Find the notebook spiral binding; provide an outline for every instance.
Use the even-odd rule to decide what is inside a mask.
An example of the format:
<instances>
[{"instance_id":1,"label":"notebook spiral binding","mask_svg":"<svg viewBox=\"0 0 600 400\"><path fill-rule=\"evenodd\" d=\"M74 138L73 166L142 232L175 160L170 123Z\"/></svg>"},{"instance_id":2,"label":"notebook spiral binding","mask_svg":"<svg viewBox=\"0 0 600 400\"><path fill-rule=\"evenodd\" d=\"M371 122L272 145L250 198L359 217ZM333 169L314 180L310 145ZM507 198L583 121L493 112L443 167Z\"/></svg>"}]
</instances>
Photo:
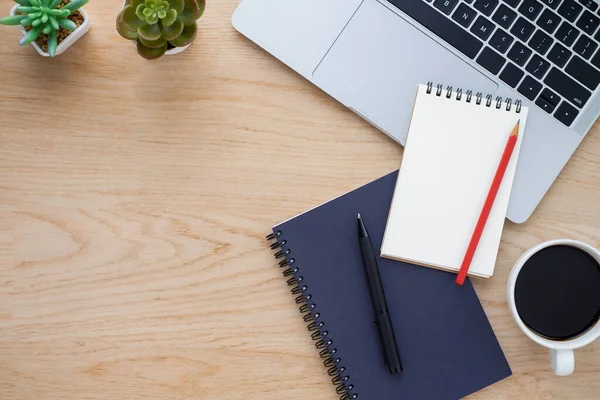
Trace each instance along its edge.
<instances>
[{"instance_id":1,"label":"notebook spiral binding","mask_svg":"<svg viewBox=\"0 0 600 400\"><path fill-rule=\"evenodd\" d=\"M295 300L296 304L300 305L299 309L304 321L308 324L308 329L313 339L329 375L332 377L332 382L336 389L336 393L340 395L340 400L353 400L358 398L358 394L354 390L354 385L350 383L350 375L344 375L346 368L341 365L342 359L336 355L338 351L333 345L334 341L329 336L329 332L324 329L325 323L322 316L317 310L316 304L313 300L307 285L303 284L303 277L299 274L300 268L295 263L295 259L287 256L291 253L290 248L286 246L287 242L285 239L280 239L282 232L278 231L266 236L267 241L271 242L270 247L275 252L274 256L276 260L281 260L278 263L279 267L283 269L283 276L288 278L287 283L291 288L291 294L296 295Z\"/></svg>"},{"instance_id":2,"label":"notebook spiral binding","mask_svg":"<svg viewBox=\"0 0 600 400\"><path fill-rule=\"evenodd\" d=\"M463 90L459 88L454 91L452 86L447 86L444 93L444 86L438 83L435 87L435 95L439 97L443 95L450 100L455 92L455 97L457 101L461 101L463 96ZM493 95L485 95L485 106L487 107L491 107L494 101ZM484 99L484 95L480 92L475 94L475 101L477 105L481 105ZM495 99L496 103L494 108L498 109L502 109L503 98L498 95ZM504 102L506 103L505 111L512 111L513 101L511 98L507 98ZM520 99L514 102L516 113L520 113L522 109L522 103ZM466 103L471 103L473 96L473 92L469 90L464 93L466 97ZM427 87L427 93L430 94L434 92L434 82L428 82Z\"/></svg>"}]
</instances>

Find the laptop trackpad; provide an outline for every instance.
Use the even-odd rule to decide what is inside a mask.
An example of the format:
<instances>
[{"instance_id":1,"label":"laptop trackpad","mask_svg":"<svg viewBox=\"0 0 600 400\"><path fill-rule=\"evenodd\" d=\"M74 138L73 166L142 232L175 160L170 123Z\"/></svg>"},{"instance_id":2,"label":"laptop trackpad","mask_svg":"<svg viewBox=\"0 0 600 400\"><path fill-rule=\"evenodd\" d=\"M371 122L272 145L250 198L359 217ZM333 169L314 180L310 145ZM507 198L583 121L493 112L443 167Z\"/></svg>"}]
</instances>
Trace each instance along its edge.
<instances>
[{"instance_id":1,"label":"laptop trackpad","mask_svg":"<svg viewBox=\"0 0 600 400\"><path fill-rule=\"evenodd\" d=\"M317 68L313 76L313 81L339 101L355 111L398 141L404 145L416 92L416 85L425 84L429 81L486 94L493 94L497 88L497 84L456 56L405 20L376 1L365 1Z\"/></svg>"}]
</instances>

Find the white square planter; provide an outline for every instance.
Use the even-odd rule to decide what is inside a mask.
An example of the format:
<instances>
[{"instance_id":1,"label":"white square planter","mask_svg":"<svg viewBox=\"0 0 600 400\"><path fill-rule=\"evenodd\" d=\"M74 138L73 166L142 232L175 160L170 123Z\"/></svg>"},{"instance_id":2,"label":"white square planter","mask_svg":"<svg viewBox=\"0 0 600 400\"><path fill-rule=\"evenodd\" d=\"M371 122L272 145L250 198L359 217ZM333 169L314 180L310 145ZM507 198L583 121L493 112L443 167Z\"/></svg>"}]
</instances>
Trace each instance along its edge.
<instances>
[{"instance_id":1,"label":"white square planter","mask_svg":"<svg viewBox=\"0 0 600 400\"><path fill-rule=\"evenodd\" d=\"M82 15L84 19L83 23L76 29L70 33L66 39L64 40L57 46L56 55L57 56L63 53L70 47L78 40L82 37L89 31L90 27L89 19L87 14L81 7L79 10ZM49 57L50 56L48 52L44 52L34 40L31 44L36 50L39 54L45 57ZM16 14L17 10L20 5L18 4L11 9L10 15L12 16ZM22 25L18 25L24 36L28 33Z\"/></svg>"}]
</instances>

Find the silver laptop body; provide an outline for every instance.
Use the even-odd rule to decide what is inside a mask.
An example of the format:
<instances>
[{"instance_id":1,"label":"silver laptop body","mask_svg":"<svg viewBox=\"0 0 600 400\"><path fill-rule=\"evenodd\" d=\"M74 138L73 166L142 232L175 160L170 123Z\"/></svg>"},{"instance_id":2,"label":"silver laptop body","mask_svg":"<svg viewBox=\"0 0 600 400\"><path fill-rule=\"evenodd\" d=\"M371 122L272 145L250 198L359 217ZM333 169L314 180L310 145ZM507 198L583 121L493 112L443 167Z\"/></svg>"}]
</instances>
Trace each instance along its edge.
<instances>
[{"instance_id":1,"label":"silver laptop body","mask_svg":"<svg viewBox=\"0 0 600 400\"><path fill-rule=\"evenodd\" d=\"M593 49L598 43L593 32L595 21L590 14L600 18L600 12L585 7L574 17L577 10L568 0L545 0L524 4L532 0L243 0L233 15L232 22L235 29L404 146L417 84L431 82L521 101L531 108L507 217L518 224L527 220L594 123L600 112L600 97L596 88L594 62L600 60L600 52ZM470 34L482 43L480 51L469 47L477 43L463 35ZM439 35L452 33L453 46ZM543 86L535 96L523 95L539 88L534 80ZM501 70L494 74L501 57L506 61ZM527 39L526 29L530 24L534 30ZM520 85L515 82L520 70L523 74ZM580 37L567 46L577 31ZM466 31L460 34L449 23ZM523 47L533 47L531 56ZM506 46L500 40L509 41L513 42ZM543 51L548 42L553 47ZM570 27L575 28L575 33L566 31Z\"/></svg>"}]
</instances>

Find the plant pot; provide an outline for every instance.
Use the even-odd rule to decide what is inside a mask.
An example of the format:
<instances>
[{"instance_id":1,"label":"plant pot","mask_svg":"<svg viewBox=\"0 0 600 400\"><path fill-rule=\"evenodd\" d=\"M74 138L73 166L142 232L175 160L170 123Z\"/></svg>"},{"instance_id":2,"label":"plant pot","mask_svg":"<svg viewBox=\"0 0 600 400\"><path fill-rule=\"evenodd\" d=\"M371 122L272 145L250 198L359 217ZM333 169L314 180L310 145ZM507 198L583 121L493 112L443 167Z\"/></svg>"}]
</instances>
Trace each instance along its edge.
<instances>
[{"instance_id":1,"label":"plant pot","mask_svg":"<svg viewBox=\"0 0 600 400\"><path fill-rule=\"evenodd\" d=\"M182 47L176 47L166 51L165 54L166 55L175 55L180 53L184 51L191 46L192 43ZM136 41L132 41L133 45L136 46L137 46L137 42Z\"/></svg>"},{"instance_id":2,"label":"plant pot","mask_svg":"<svg viewBox=\"0 0 600 400\"><path fill-rule=\"evenodd\" d=\"M89 19L87 14L81 7L78 11L80 12L84 19L83 23L79 27L73 31L57 46L56 55L57 56L63 53L77 41L82 37L89 31L90 27ZM49 57L50 56L48 52L44 52L34 40L31 44L36 50L39 54L45 57ZM16 4L11 10L10 15L13 16L16 14L17 10L20 5ZM27 32L23 26L19 24L19 28L25 36Z\"/></svg>"},{"instance_id":3,"label":"plant pot","mask_svg":"<svg viewBox=\"0 0 600 400\"><path fill-rule=\"evenodd\" d=\"M191 46L192 43L182 47L176 47L165 52L165 55L175 55L180 53L184 51ZM122 7L122 9L124 9L126 5L126 1L124 1ZM132 41L133 45L137 47L137 41Z\"/></svg>"},{"instance_id":4,"label":"plant pot","mask_svg":"<svg viewBox=\"0 0 600 400\"><path fill-rule=\"evenodd\" d=\"M166 51L165 55L175 55L180 53L184 51L191 46L191 43L187 45L182 47L176 47L172 49Z\"/></svg>"}]
</instances>

